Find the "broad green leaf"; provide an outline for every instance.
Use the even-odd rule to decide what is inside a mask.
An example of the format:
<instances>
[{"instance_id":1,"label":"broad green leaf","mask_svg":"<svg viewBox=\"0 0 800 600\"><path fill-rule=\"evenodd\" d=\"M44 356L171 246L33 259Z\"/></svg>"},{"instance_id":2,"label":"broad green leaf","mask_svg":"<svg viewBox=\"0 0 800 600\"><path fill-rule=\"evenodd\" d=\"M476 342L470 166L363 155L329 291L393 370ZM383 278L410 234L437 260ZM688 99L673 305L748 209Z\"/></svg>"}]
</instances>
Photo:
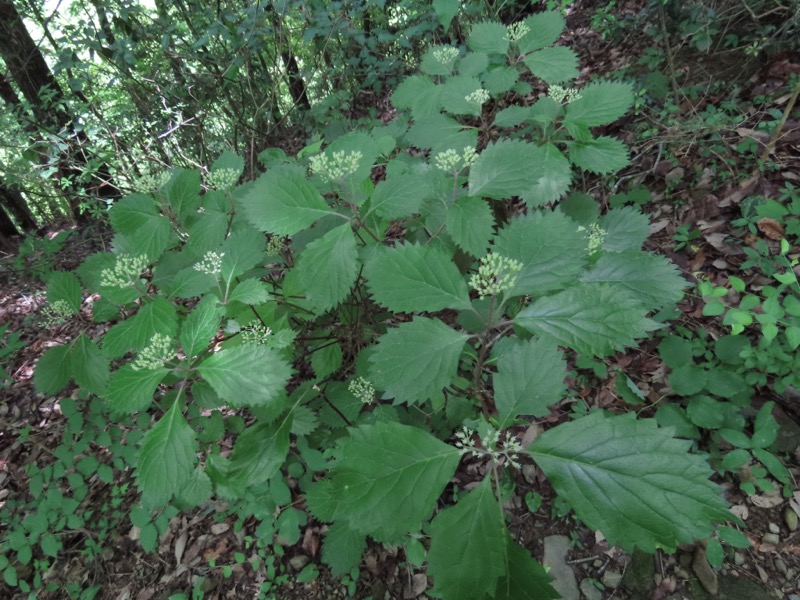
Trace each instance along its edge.
<instances>
[{"instance_id":1,"label":"broad green leaf","mask_svg":"<svg viewBox=\"0 0 800 600\"><path fill-rule=\"evenodd\" d=\"M225 256L222 256L220 276L224 283L230 285L233 279L241 275L251 268L263 263L265 258L266 242L265 236L248 226L244 226L232 232L221 248Z\"/></svg>"},{"instance_id":2,"label":"broad green leaf","mask_svg":"<svg viewBox=\"0 0 800 600\"><path fill-rule=\"evenodd\" d=\"M480 52L468 52L465 56L461 58L458 64L458 71L460 75L464 76L479 77L485 72L488 66L489 62L488 56L484 53Z\"/></svg>"},{"instance_id":3,"label":"broad green leaf","mask_svg":"<svg viewBox=\"0 0 800 600\"><path fill-rule=\"evenodd\" d=\"M498 429L504 429L513 423L518 416L525 415L540 417L549 413L548 406L562 400L565 392L566 363L557 347L550 342L534 338L517 344L513 349L502 354L498 361L498 372L494 377L494 399L498 414Z\"/></svg>"},{"instance_id":4,"label":"broad green leaf","mask_svg":"<svg viewBox=\"0 0 800 600\"><path fill-rule=\"evenodd\" d=\"M210 341L217 333L225 309L220 305L214 296L207 296L198 303L182 323L179 339L185 355L189 358L194 357L207 348Z\"/></svg>"},{"instance_id":5,"label":"broad green leaf","mask_svg":"<svg viewBox=\"0 0 800 600\"><path fill-rule=\"evenodd\" d=\"M725 404L717 401L708 396L701 395L692 397L688 402L686 408L687 414L694 425L707 429L719 429L724 425L725 419Z\"/></svg>"},{"instance_id":6,"label":"broad green leaf","mask_svg":"<svg viewBox=\"0 0 800 600\"><path fill-rule=\"evenodd\" d=\"M225 484L235 489L244 490L248 487L260 485L275 475L286 460L289 449L289 435L292 425L291 415L286 417L274 423L258 423L244 430L237 439L229 462Z\"/></svg>"},{"instance_id":7,"label":"broad green leaf","mask_svg":"<svg viewBox=\"0 0 800 600\"><path fill-rule=\"evenodd\" d=\"M483 81L485 89L495 96L498 96L512 90L519 79L519 70L508 66L500 66L490 69L486 74Z\"/></svg>"},{"instance_id":8,"label":"broad green leaf","mask_svg":"<svg viewBox=\"0 0 800 600\"><path fill-rule=\"evenodd\" d=\"M494 218L490 206L484 201L479 198L465 197L459 199L448 208L446 224L446 229L455 243L463 250L479 258L485 255L494 229Z\"/></svg>"},{"instance_id":9,"label":"broad green leaf","mask_svg":"<svg viewBox=\"0 0 800 600\"><path fill-rule=\"evenodd\" d=\"M73 342L70 354L70 363L72 374L77 384L85 390L97 394L103 394L108 383L110 374L108 357L86 335L82 334Z\"/></svg>"},{"instance_id":10,"label":"broad green leaf","mask_svg":"<svg viewBox=\"0 0 800 600\"><path fill-rule=\"evenodd\" d=\"M151 196L136 193L116 201L109 211L109 219L115 232L124 235L133 235L141 228L154 222L159 216L154 200Z\"/></svg>"},{"instance_id":11,"label":"broad green leaf","mask_svg":"<svg viewBox=\"0 0 800 600\"><path fill-rule=\"evenodd\" d=\"M639 249L649 236L649 218L638 209L628 206L610 210L597 221L601 228L607 232L603 242L603 250L610 252L620 252L630 249Z\"/></svg>"},{"instance_id":12,"label":"broad green leaf","mask_svg":"<svg viewBox=\"0 0 800 600\"><path fill-rule=\"evenodd\" d=\"M583 143L573 142L567 142L569 157L572 163L583 170L599 174L608 174L616 172L628 165L629 161L629 151L626 145L618 139L606 136L602 136Z\"/></svg>"},{"instance_id":13,"label":"broad green leaf","mask_svg":"<svg viewBox=\"0 0 800 600\"><path fill-rule=\"evenodd\" d=\"M188 240L186 244L186 249L201 258L206 252L216 250L224 242L228 227L228 215L220 211L214 210L207 210L188 230Z\"/></svg>"},{"instance_id":14,"label":"broad green leaf","mask_svg":"<svg viewBox=\"0 0 800 600\"><path fill-rule=\"evenodd\" d=\"M177 499L185 506L196 507L203 505L211 498L212 492L212 483L209 477L202 468L195 468L191 476L180 490L176 494Z\"/></svg>"},{"instance_id":15,"label":"broad green leaf","mask_svg":"<svg viewBox=\"0 0 800 600\"><path fill-rule=\"evenodd\" d=\"M180 409L180 402L176 402L144 436L138 455L136 476L137 484L145 499L150 505L159 506L166 504L190 479L195 461L195 434L182 415Z\"/></svg>"},{"instance_id":16,"label":"broad green leaf","mask_svg":"<svg viewBox=\"0 0 800 600\"><path fill-rule=\"evenodd\" d=\"M546 144L538 148L542 151L540 162L531 167L531 175L532 183L530 188L521 195L523 199L529 207L534 207L559 200L569 189L572 179L572 170L567 159L554 144Z\"/></svg>"},{"instance_id":17,"label":"broad green leaf","mask_svg":"<svg viewBox=\"0 0 800 600\"><path fill-rule=\"evenodd\" d=\"M359 266L355 239L350 223L347 222L328 232L323 236L307 245L299 257L295 269L306 296L317 314L322 314L336 306L347 297L358 275Z\"/></svg>"},{"instance_id":18,"label":"broad green leaf","mask_svg":"<svg viewBox=\"0 0 800 600\"><path fill-rule=\"evenodd\" d=\"M383 542L393 542L405 533L418 530L422 522L430 516L439 497L455 471L460 459L458 450L419 428L392 422L378 422L349 430L349 435L341 442L337 460L331 474L331 495L339 504L334 520L347 522L349 528Z\"/></svg>"},{"instance_id":19,"label":"broad green leaf","mask_svg":"<svg viewBox=\"0 0 800 600\"><path fill-rule=\"evenodd\" d=\"M604 125L611 123L623 116L631 106L633 102L633 94L630 84L618 82L606 81L587 85L580 90L581 98L569 103L566 109L565 123L579 123L588 127Z\"/></svg>"},{"instance_id":20,"label":"broad green leaf","mask_svg":"<svg viewBox=\"0 0 800 600\"><path fill-rule=\"evenodd\" d=\"M658 428L654 420L636 420L632 412L618 417L596 412L586 417L560 425L544 433L528 450L548 477L559 495L571 505L580 519L593 530L600 530L611 544L619 544L629 553L636 546L651 554L659 547L671 548L710 537L714 523L735 520L722 497L722 489L709 480L712 470L701 456L689 452L691 442L673 438L668 430Z\"/></svg>"},{"instance_id":21,"label":"broad green leaf","mask_svg":"<svg viewBox=\"0 0 800 600\"><path fill-rule=\"evenodd\" d=\"M544 567L530 556L528 551L516 544L508 533L506 533L507 547L507 558L505 575L498 581L497 590L493 596L494 600L558 600L562 596L551 586L551 579Z\"/></svg>"},{"instance_id":22,"label":"broad green leaf","mask_svg":"<svg viewBox=\"0 0 800 600\"><path fill-rule=\"evenodd\" d=\"M503 139L488 146L480 155L470 171L469 180L470 196L480 196L498 199L505 199L523 194L533 187L535 180L531 173L534 164L543 160L544 150L536 145L520 140Z\"/></svg>"},{"instance_id":23,"label":"broad green leaf","mask_svg":"<svg viewBox=\"0 0 800 600\"><path fill-rule=\"evenodd\" d=\"M255 181L249 191L240 201L244 213L249 222L260 231L289 236L309 227L318 220L331 212L324 199L316 189L300 175L287 169L274 168Z\"/></svg>"},{"instance_id":24,"label":"broad green leaf","mask_svg":"<svg viewBox=\"0 0 800 600\"><path fill-rule=\"evenodd\" d=\"M228 297L229 302L237 301L246 304L253 305L253 306L266 303L270 298L268 287L264 282L254 278L250 278L242 281L235 287Z\"/></svg>"},{"instance_id":25,"label":"broad green leaf","mask_svg":"<svg viewBox=\"0 0 800 600\"><path fill-rule=\"evenodd\" d=\"M62 345L49 348L44 353L38 361L35 368L34 375L34 384L38 392L49 396L53 396L62 390L69 382L71 378L70 353L70 345Z\"/></svg>"},{"instance_id":26,"label":"broad green leaf","mask_svg":"<svg viewBox=\"0 0 800 600\"><path fill-rule=\"evenodd\" d=\"M417 119L414 124L405 136L408 143L419 148L431 148L431 156L449 149L454 149L460 153L465 148L475 148L477 144L477 129L467 129L451 117L439 113L439 115Z\"/></svg>"},{"instance_id":27,"label":"broad green leaf","mask_svg":"<svg viewBox=\"0 0 800 600\"><path fill-rule=\"evenodd\" d=\"M61 301L66 303L73 313L79 312L82 304L82 292L79 280L73 273L62 271L53 271L47 279L47 301L50 306L57 302Z\"/></svg>"},{"instance_id":28,"label":"broad green leaf","mask_svg":"<svg viewBox=\"0 0 800 600\"><path fill-rule=\"evenodd\" d=\"M565 25L565 20L559 11L547 11L535 14L522 21L528 29L528 33L521 38L517 43L518 49L521 54L526 54L553 44L558 40Z\"/></svg>"},{"instance_id":29,"label":"broad green leaf","mask_svg":"<svg viewBox=\"0 0 800 600\"><path fill-rule=\"evenodd\" d=\"M441 62L436 55L441 53L443 49L449 49L449 46L435 45L430 46L421 59L419 67L422 72L434 76L448 76L452 74L454 68L455 62L458 57L458 52L453 59L448 62Z\"/></svg>"},{"instance_id":30,"label":"broad green leaf","mask_svg":"<svg viewBox=\"0 0 800 600\"><path fill-rule=\"evenodd\" d=\"M334 373L342 366L343 354L341 346L337 341L332 342L328 342L322 347L314 350L311 356L311 365L317 378L324 378Z\"/></svg>"},{"instance_id":31,"label":"broad green leaf","mask_svg":"<svg viewBox=\"0 0 800 600\"><path fill-rule=\"evenodd\" d=\"M496 112L493 124L496 127L515 127L526 121L530 116L531 112L530 107L513 105Z\"/></svg>"},{"instance_id":32,"label":"broad green leaf","mask_svg":"<svg viewBox=\"0 0 800 600\"><path fill-rule=\"evenodd\" d=\"M176 239L172 226L168 219L162 216L156 216L152 221L138 229L135 233L128 235L116 234L112 241L116 252L134 255L145 255L153 262L168 249Z\"/></svg>"},{"instance_id":33,"label":"broad green leaf","mask_svg":"<svg viewBox=\"0 0 800 600\"><path fill-rule=\"evenodd\" d=\"M607 356L627 346L635 345L637 339L644 337L659 325L646 318L647 311L625 291L602 283L584 283L574 285L559 293L538 299L520 312L514 320L515 324L546 339L588 355Z\"/></svg>"},{"instance_id":34,"label":"broad green leaf","mask_svg":"<svg viewBox=\"0 0 800 600\"><path fill-rule=\"evenodd\" d=\"M399 402L421 402L437 394L450 383L456 372L459 357L468 336L455 331L439 320L416 316L413 321L402 324L380 338L374 352L370 357L370 379L373 383Z\"/></svg>"},{"instance_id":35,"label":"broad green leaf","mask_svg":"<svg viewBox=\"0 0 800 600\"><path fill-rule=\"evenodd\" d=\"M474 24L467 41L468 46L472 51L479 52L483 52L487 54L506 54L509 47L508 32L507 28L500 23L493 21L487 21Z\"/></svg>"},{"instance_id":36,"label":"broad green leaf","mask_svg":"<svg viewBox=\"0 0 800 600\"><path fill-rule=\"evenodd\" d=\"M370 177L371 171L377 157L385 152L378 140L368 133L361 131L352 131L335 139L325 150L325 154L329 156L336 152L342 152L346 154L357 152L361 154L361 158L358 163L358 167L354 173L345 177L345 185L352 190L362 181ZM392 145L385 154L391 153Z\"/></svg>"},{"instance_id":37,"label":"broad green leaf","mask_svg":"<svg viewBox=\"0 0 800 600\"><path fill-rule=\"evenodd\" d=\"M470 171L469 182L470 195L487 197L497 199L505 199L515 196L521 196L530 206L534 206L556 200L568 190L571 180L570 164L557 148L551 144L539 146L520 140L504 139L488 146L480 155Z\"/></svg>"},{"instance_id":38,"label":"broad green leaf","mask_svg":"<svg viewBox=\"0 0 800 600\"><path fill-rule=\"evenodd\" d=\"M201 180L199 170L178 170L164 187L162 191L165 193L167 200L174 213L183 219L192 214L199 205L201 201L200 190L201 192Z\"/></svg>"},{"instance_id":39,"label":"broad green leaf","mask_svg":"<svg viewBox=\"0 0 800 600\"><path fill-rule=\"evenodd\" d=\"M377 214L386 219L390 220L406 218L418 213L423 201L431 197L432 191L429 181L414 174L401 174L388 177L377 185L371 197L370 206Z\"/></svg>"},{"instance_id":40,"label":"broad green leaf","mask_svg":"<svg viewBox=\"0 0 800 600\"><path fill-rule=\"evenodd\" d=\"M459 75L448 79L446 83L442 85L441 100L442 106L446 112L455 115L468 115L477 116L481 114L483 105L479 102L472 102L467 99L470 95L482 89L480 81L475 77Z\"/></svg>"},{"instance_id":41,"label":"broad green leaf","mask_svg":"<svg viewBox=\"0 0 800 600\"><path fill-rule=\"evenodd\" d=\"M453 19L461 8L461 4L460 0L433 0L432 5L438 20L443 29L447 32Z\"/></svg>"},{"instance_id":42,"label":"broad green leaf","mask_svg":"<svg viewBox=\"0 0 800 600\"><path fill-rule=\"evenodd\" d=\"M523 263L523 269L519 274L514 288L508 292L508 296L529 295L540 296L545 293L563 288L577 279L583 268L581 258L585 256L587 243L585 233L578 231L577 225L562 213L542 212L537 211L524 217L516 218L499 232L495 240L493 251L501 255Z\"/></svg>"},{"instance_id":43,"label":"broad green leaf","mask_svg":"<svg viewBox=\"0 0 800 600\"><path fill-rule=\"evenodd\" d=\"M178 319L174 304L157 295L152 300L141 307L136 315L112 327L103 339L103 350L110 358L119 358L125 355L129 350L140 351L148 345L153 335L157 333L174 337L177 332Z\"/></svg>"},{"instance_id":44,"label":"broad green leaf","mask_svg":"<svg viewBox=\"0 0 800 600\"><path fill-rule=\"evenodd\" d=\"M128 364L118 369L111 377L105 397L113 414L131 414L146 410L152 403L155 391L169 370L165 368L151 370L149 369L135 370L132 365Z\"/></svg>"},{"instance_id":45,"label":"broad green leaf","mask_svg":"<svg viewBox=\"0 0 800 600\"><path fill-rule=\"evenodd\" d=\"M350 573L351 570L359 565L363 553L366 548L366 541L365 536L350 528L346 522L336 522L329 526L324 538L322 546L322 561L330 567L333 575L337 577Z\"/></svg>"},{"instance_id":46,"label":"broad green leaf","mask_svg":"<svg viewBox=\"0 0 800 600\"><path fill-rule=\"evenodd\" d=\"M657 310L676 303L683 297L683 290L688 283L681 277L675 266L662 256L633 250L628 250L620 253L609 253L602 255L593 268L581 276L583 282L603 282L620 286L625 289L649 311Z\"/></svg>"},{"instance_id":47,"label":"broad green leaf","mask_svg":"<svg viewBox=\"0 0 800 600\"><path fill-rule=\"evenodd\" d=\"M375 254L367 263L364 268L370 291L375 300L395 312L408 312L437 311L449 308L461 310L470 308L469 291L463 277L450 256L444 251L432 246L423 246L407 243Z\"/></svg>"},{"instance_id":48,"label":"broad green leaf","mask_svg":"<svg viewBox=\"0 0 800 600\"><path fill-rule=\"evenodd\" d=\"M270 348L247 344L237 347L224 349L212 355L201 363L196 370L227 403L236 407L266 405L278 398L292 372L291 367L278 352Z\"/></svg>"},{"instance_id":49,"label":"broad green leaf","mask_svg":"<svg viewBox=\"0 0 800 600\"><path fill-rule=\"evenodd\" d=\"M431 542L428 560L428 574L434 577L433 596L466 600L483 600L494 593L500 580L507 572L508 551L507 532L502 510L499 506L493 491L490 477L486 477L476 488L460 499L456 505L442 510L433 521L430 528Z\"/></svg>"},{"instance_id":50,"label":"broad green leaf","mask_svg":"<svg viewBox=\"0 0 800 600\"><path fill-rule=\"evenodd\" d=\"M410 109L415 120L438 115L440 111L440 103L441 87L437 85L427 77L420 75L414 75L407 78L398 85L391 98L393 105L399 109Z\"/></svg>"},{"instance_id":51,"label":"broad green leaf","mask_svg":"<svg viewBox=\"0 0 800 600\"><path fill-rule=\"evenodd\" d=\"M579 73L577 56L572 49L561 46L556 46L533 51L522 60L534 75L549 84L556 84L576 78Z\"/></svg>"},{"instance_id":52,"label":"broad green leaf","mask_svg":"<svg viewBox=\"0 0 800 600\"><path fill-rule=\"evenodd\" d=\"M209 291L217 286L217 277L198 271L192 266L180 270L170 282L162 287L162 291L170 297L174 297L186 299L197 297Z\"/></svg>"}]
</instances>

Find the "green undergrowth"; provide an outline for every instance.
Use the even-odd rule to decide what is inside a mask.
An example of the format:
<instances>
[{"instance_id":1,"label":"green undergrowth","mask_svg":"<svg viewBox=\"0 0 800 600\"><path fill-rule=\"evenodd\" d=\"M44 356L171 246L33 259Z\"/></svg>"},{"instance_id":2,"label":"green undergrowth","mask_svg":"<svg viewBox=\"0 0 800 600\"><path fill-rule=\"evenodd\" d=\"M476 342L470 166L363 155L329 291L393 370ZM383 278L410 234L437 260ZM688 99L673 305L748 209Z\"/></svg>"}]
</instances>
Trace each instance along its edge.
<instances>
[{"instance_id":1,"label":"green undergrowth","mask_svg":"<svg viewBox=\"0 0 800 600\"><path fill-rule=\"evenodd\" d=\"M502 502L523 464L535 463L577 518L626 550L672 551L681 544L730 534L716 524L740 521L729 512L709 462L675 424L598 410L577 411L524 447L520 432L576 392L567 386L568 363L576 356L605 358L652 336L682 297L686 282L664 257L642 250L650 225L635 201L601 212L597 202L574 186L583 173L610 176L628 164L628 150L619 139L595 132L626 114L635 97L623 81L594 81L577 90L568 83L579 74L574 51L556 44L565 24L559 12L543 12L508 27L490 20L473 26L465 48L434 46L424 55L419 72L400 83L391 99L400 116L386 125L357 130L306 148L296 157L271 148L261 154L265 174L240 184L245 162L227 151L207 171L175 169L149 180L110 209L114 250L93 254L74 272L52 272L47 279L49 319L77 321L86 296L93 294L92 323L66 343L47 349L35 368L36 390L57 398L74 381L80 400L58 400L69 424L87 410L106 439L62 444L73 457L115 442L113 431L126 427L125 446L113 453L116 469L132 471L141 502L129 514L145 550L154 550L171 516L218 499L226 502L237 519L257 521L254 537L266 569L273 549L297 543L311 518L328 524L320 556L335 574L353 582L368 539L402 549L409 564L426 569L434 583L429 596L458 599L558 598L543 567L510 535ZM6 583L22 587L18 568L58 557L78 519L73 496L90 473L112 485L106 465L87 455L73 466L64 460L28 470L55 500L14 520L1 546ZM464 456L476 457L484 466L465 489L453 479ZM106 540L96 533L84 551L94 553ZM317 566L309 566L302 577L314 578ZM97 336L98 322L110 326Z\"/></svg>"}]
</instances>

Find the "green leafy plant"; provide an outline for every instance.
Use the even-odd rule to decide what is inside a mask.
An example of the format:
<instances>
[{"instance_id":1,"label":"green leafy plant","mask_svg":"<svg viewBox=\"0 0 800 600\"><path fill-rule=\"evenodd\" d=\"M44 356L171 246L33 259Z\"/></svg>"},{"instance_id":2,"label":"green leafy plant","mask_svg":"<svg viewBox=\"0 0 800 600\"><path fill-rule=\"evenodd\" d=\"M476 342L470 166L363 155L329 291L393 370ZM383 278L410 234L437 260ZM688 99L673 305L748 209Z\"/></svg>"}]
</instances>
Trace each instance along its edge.
<instances>
[{"instance_id":1,"label":"green leafy plant","mask_svg":"<svg viewBox=\"0 0 800 600\"><path fill-rule=\"evenodd\" d=\"M4 365L11 356L16 353L19 349L24 347L25 343L21 341L19 332L9 331L10 324L0 325L0 387L6 386L11 380L10 375L5 371Z\"/></svg>"},{"instance_id":2,"label":"green leafy plant","mask_svg":"<svg viewBox=\"0 0 800 600\"><path fill-rule=\"evenodd\" d=\"M75 288L101 296L94 304L95 321L120 320L99 340L82 333L67 344L49 349L36 366L35 381L40 393L57 394L71 382L102 400L112 416L137 420L141 428L138 452L130 460L143 501L132 517L153 546L164 513L203 504L214 494L259 519L257 536L286 545L296 543L309 516L330 523L321 556L336 575L349 574L359 562L368 538L405 547L408 561L426 562L437 595L449 598L557 598L543 567L511 539L502 508L503 489L525 461L534 461L550 479L564 506L614 544L651 552L711 536L715 523L732 519L704 458L654 420L591 410L545 432L528 448L520 446L518 426L545 415L566 396L567 352L602 358L637 343L660 326L647 315L677 303L686 282L665 258L640 250L649 233L648 220L635 206L617 207L600 216L597 203L557 203L572 188L573 168L606 176L627 165L627 150L620 140L591 131L622 116L634 100L628 84L595 81L579 90L560 85L577 75L577 57L569 48L554 45L565 24L559 12L543 12L508 27L492 20L474 24L465 49L434 45L423 58L420 71L399 85L391 101L407 114L384 126L350 132L293 158L272 151L268 171L255 181L239 184L244 161L228 151L211 166L204 191L199 171L175 170L154 189L124 197L110 209L114 250L90 256L76 274L62 272L48 288L48 303L73 303ZM469 492L450 485L465 455L484 465ZM524 98L539 79L548 85L548 96L495 111L496 102ZM224 453L223 440L233 437L233 451ZM484 133L495 139L483 148Z\"/></svg>"}]
</instances>

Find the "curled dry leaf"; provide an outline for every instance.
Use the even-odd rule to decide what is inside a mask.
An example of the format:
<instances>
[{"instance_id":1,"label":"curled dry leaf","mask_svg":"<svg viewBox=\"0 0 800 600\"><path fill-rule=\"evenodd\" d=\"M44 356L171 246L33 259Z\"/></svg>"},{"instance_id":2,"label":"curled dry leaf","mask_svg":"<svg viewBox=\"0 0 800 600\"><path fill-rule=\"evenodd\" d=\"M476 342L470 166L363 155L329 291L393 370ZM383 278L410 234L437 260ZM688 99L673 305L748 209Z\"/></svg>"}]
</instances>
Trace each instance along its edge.
<instances>
[{"instance_id":1,"label":"curled dry leaf","mask_svg":"<svg viewBox=\"0 0 800 600\"><path fill-rule=\"evenodd\" d=\"M782 224L776 220L771 218L762 218L757 223L758 229L769 239L779 241L783 239L784 235L784 228Z\"/></svg>"}]
</instances>

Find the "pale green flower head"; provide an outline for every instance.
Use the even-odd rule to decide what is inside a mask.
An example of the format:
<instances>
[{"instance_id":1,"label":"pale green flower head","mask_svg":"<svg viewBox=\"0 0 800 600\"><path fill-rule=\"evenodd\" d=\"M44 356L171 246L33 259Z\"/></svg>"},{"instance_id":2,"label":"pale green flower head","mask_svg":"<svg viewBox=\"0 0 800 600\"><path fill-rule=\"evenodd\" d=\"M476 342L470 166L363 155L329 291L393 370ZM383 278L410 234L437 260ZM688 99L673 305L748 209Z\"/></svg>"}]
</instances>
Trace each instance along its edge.
<instances>
[{"instance_id":1,"label":"pale green flower head","mask_svg":"<svg viewBox=\"0 0 800 600\"><path fill-rule=\"evenodd\" d=\"M465 426L454 433L455 440L454 445L462 456L470 454L476 457L487 457L500 464L508 464L517 469L522 468L518 457L525 452L521 444L510 434L506 432L502 434L491 427L476 441L475 431Z\"/></svg>"},{"instance_id":2,"label":"pale green flower head","mask_svg":"<svg viewBox=\"0 0 800 600\"><path fill-rule=\"evenodd\" d=\"M60 324L66 321L74 312L66 300L61 299L46 305L40 310L40 316L45 327L49 328Z\"/></svg>"},{"instance_id":3,"label":"pale green flower head","mask_svg":"<svg viewBox=\"0 0 800 600\"><path fill-rule=\"evenodd\" d=\"M310 158L310 164L311 170L325 181L338 181L343 179L348 176L353 175L358 169L363 158L363 153L359 151L335 151L330 154L323 153Z\"/></svg>"},{"instance_id":4,"label":"pale green flower head","mask_svg":"<svg viewBox=\"0 0 800 600\"><path fill-rule=\"evenodd\" d=\"M522 22L512 24L507 27L508 34L507 39L513 43L516 43L531 31L528 25Z\"/></svg>"},{"instance_id":5,"label":"pale green flower head","mask_svg":"<svg viewBox=\"0 0 800 600\"><path fill-rule=\"evenodd\" d=\"M151 193L159 191L170 179L171 175L168 171L163 171L158 173L146 173L136 180L134 185L137 190L146 193Z\"/></svg>"},{"instance_id":6,"label":"pale green flower head","mask_svg":"<svg viewBox=\"0 0 800 600\"><path fill-rule=\"evenodd\" d=\"M450 46L442 46L433 50L433 58L439 63L446 66L450 66L457 57L458 57L459 53L458 49Z\"/></svg>"},{"instance_id":7,"label":"pale green flower head","mask_svg":"<svg viewBox=\"0 0 800 600\"><path fill-rule=\"evenodd\" d=\"M601 228L599 224L593 222L588 229L588 240L587 251L589 255L591 255L602 249L605 239L607 235L607 231Z\"/></svg>"},{"instance_id":8,"label":"pale green flower head","mask_svg":"<svg viewBox=\"0 0 800 600\"><path fill-rule=\"evenodd\" d=\"M492 252L488 254L481 260L477 273L472 275L469 282L471 287L476 291L480 297L497 295L511 290L517 282L518 274L523 269L523 263Z\"/></svg>"},{"instance_id":9,"label":"pale green flower head","mask_svg":"<svg viewBox=\"0 0 800 600\"><path fill-rule=\"evenodd\" d=\"M194 270L198 271L205 274L216 276L221 272L221 266L222 260L225 254L224 252L207 251L202 260L198 262L193 266Z\"/></svg>"},{"instance_id":10,"label":"pale green flower head","mask_svg":"<svg viewBox=\"0 0 800 600\"><path fill-rule=\"evenodd\" d=\"M481 106L485 103L490 99L490 95L488 91L484 89L480 88L464 97L467 102Z\"/></svg>"},{"instance_id":11,"label":"pale green flower head","mask_svg":"<svg viewBox=\"0 0 800 600\"><path fill-rule=\"evenodd\" d=\"M476 150L471 147L467 147L460 153L452 148L439 153L434 157L434 161L437 168L443 171L456 173L467 167L471 166L477 160L478 156Z\"/></svg>"},{"instance_id":12,"label":"pale green flower head","mask_svg":"<svg viewBox=\"0 0 800 600\"><path fill-rule=\"evenodd\" d=\"M350 381L348 385L348 391L361 401L362 403L367 404L371 403L374 399L375 391L374 386L369 381L362 377L358 377Z\"/></svg>"},{"instance_id":13,"label":"pale green flower head","mask_svg":"<svg viewBox=\"0 0 800 600\"><path fill-rule=\"evenodd\" d=\"M166 361L170 360L176 355L172 348L172 340L170 336L164 334L156 333L151 338L148 344L131 364L133 370L149 370L158 369L162 367Z\"/></svg>"},{"instance_id":14,"label":"pale green flower head","mask_svg":"<svg viewBox=\"0 0 800 600\"><path fill-rule=\"evenodd\" d=\"M238 181L239 177L239 171L235 169L227 168L211 171L207 177L207 184L212 189L223 191L228 190L234 187Z\"/></svg>"},{"instance_id":15,"label":"pale green flower head","mask_svg":"<svg viewBox=\"0 0 800 600\"><path fill-rule=\"evenodd\" d=\"M574 88L566 88L559 85L550 85L548 92L549 97L559 104L570 103L576 101L582 97L580 92Z\"/></svg>"},{"instance_id":16,"label":"pale green flower head","mask_svg":"<svg viewBox=\"0 0 800 600\"><path fill-rule=\"evenodd\" d=\"M268 343L272 334L272 329L259 323L253 323L241 328L240 335L243 342L254 345L263 345Z\"/></svg>"},{"instance_id":17,"label":"pale green flower head","mask_svg":"<svg viewBox=\"0 0 800 600\"><path fill-rule=\"evenodd\" d=\"M100 275L100 285L104 287L112 287L125 288L130 286L138 279L149 263L148 258L144 255L132 255L124 253L117 255L114 267L103 269Z\"/></svg>"}]
</instances>

